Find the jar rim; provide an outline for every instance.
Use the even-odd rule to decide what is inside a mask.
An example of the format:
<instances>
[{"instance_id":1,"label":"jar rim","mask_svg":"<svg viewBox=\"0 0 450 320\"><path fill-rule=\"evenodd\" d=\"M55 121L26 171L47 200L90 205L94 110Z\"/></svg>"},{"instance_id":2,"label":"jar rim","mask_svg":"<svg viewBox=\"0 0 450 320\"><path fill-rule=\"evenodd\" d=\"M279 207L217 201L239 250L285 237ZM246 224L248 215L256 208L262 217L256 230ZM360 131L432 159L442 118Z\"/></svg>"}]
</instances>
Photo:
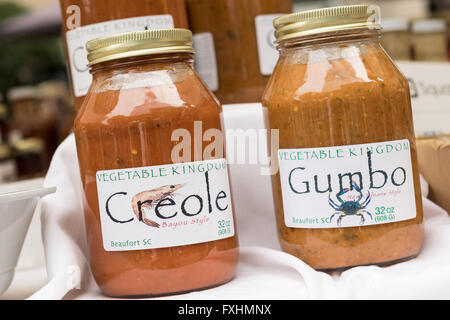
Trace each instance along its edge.
<instances>
[{"instance_id":1,"label":"jar rim","mask_svg":"<svg viewBox=\"0 0 450 320\"><path fill-rule=\"evenodd\" d=\"M188 29L174 28L172 29L160 29L130 32L118 34L95 39L91 40L86 43L86 48L88 52L88 56L89 66L104 62L125 58L147 55L171 53L194 53L192 42L192 32Z\"/></svg>"},{"instance_id":2,"label":"jar rim","mask_svg":"<svg viewBox=\"0 0 450 320\"><path fill-rule=\"evenodd\" d=\"M375 5L351 5L349 6L342 6L318 9L299 12L285 15L274 20L275 36L278 43L284 40L325 33L356 29L370 29L377 30L381 29L380 20L380 8Z\"/></svg>"},{"instance_id":3,"label":"jar rim","mask_svg":"<svg viewBox=\"0 0 450 320\"><path fill-rule=\"evenodd\" d=\"M14 144L14 148L19 154L31 152L29 153L36 153L40 152L44 149L45 145L45 143L41 138L35 137L31 137L33 138L26 138L18 141Z\"/></svg>"}]
</instances>

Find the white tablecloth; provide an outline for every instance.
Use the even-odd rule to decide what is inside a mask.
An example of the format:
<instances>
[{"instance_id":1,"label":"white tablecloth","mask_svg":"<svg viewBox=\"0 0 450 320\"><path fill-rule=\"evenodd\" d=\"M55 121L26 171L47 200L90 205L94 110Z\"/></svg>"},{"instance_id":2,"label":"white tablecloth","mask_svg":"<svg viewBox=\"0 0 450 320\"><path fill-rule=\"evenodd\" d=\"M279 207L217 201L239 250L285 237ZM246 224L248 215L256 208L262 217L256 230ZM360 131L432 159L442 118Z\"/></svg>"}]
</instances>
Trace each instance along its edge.
<instances>
[{"instance_id":1,"label":"white tablecloth","mask_svg":"<svg viewBox=\"0 0 450 320\"><path fill-rule=\"evenodd\" d=\"M450 299L450 219L446 212L424 198L426 236L423 249L418 258L388 267L367 266L353 268L341 273L328 274L314 270L300 260L279 250L276 234L270 183L270 178L259 174L260 165L231 165L232 188L241 247L241 255L235 279L224 285L213 289L163 298L168 299L371 299ZM74 138L70 136L57 150L46 180L46 185L57 186L57 192L44 198L42 202L42 232L49 282L30 299L51 299L74 298L81 299L104 298L92 278L87 262L84 224L81 206L80 183ZM235 106L224 106L225 128L264 128L262 109L259 104Z\"/></svg>"}]
</instances>

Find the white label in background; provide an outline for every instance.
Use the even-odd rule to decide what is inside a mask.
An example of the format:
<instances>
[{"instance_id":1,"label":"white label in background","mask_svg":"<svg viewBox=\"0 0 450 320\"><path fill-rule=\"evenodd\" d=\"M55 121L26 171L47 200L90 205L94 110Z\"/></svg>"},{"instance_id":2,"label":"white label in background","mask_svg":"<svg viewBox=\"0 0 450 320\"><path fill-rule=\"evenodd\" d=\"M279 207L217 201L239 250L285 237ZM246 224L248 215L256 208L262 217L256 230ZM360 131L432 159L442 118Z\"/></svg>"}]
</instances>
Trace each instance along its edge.
<instances>
[{"instance_id":1,"label":"white label in background","mask_svg":"<svg viewBox=\"0 0 450 320\"><path fill-rule=\"evenodd\" d=\"M196 71L198 72L200 76L205 82L211 91L215 91L219 89L219 83L218 76L216 55L215 51L213 35L208 32L203 33L198 33L193 35L193 45L196 55L194 62L194 66Z\"/></svg>"},{"instance_id":2,"label":"white label in background","mask_svg":"<svg viewBox=\"0 0 450 320\"><path fill-rule=\"evenodd\" d=\"M426 62L411 62L397 61L396 63L409 82L411 93L412 107L415 131L418 136L450 133L450 76L450 63Z\"/></svg>"},{"instance_id":3,"label":"white label in background","mask_svg":"<svg viewBox=\"0 0 450 320\"><path fill-rule=\"evenodd\" d=\"M298 228L330 228L364 226L389 223L412 219L416 218L415 196L410 146L408 139L368 144L321 148L301 149L280 149L278 153L285 223L287 227Z\"/></svg>"},{"instance_id":4,"label":"white label in background","mask_svg":"<svg viewBox=\"0 0 450 320\"><path fill-rule=\"evenodd\" d=\"M74 89L74 95L78 97L86 95L92 81L92 77L88 68L87 52L85 46L88 41L97 38L125 32L129 32L152 29L174 28L173 19L171 15L155 15L151 16L146 16L116 20L88 25L76 28L67 32L66 36L69 59L69 63L72 76L72 82Z\"/></svg>"},{"instance_id":5,"label":"white label in background","mask_svg":"<svg viewBox=\"0 0 450 320\"><path fill-rule=\"evenodd\" d=\"M212 241L228 238L235 235L227 165L225 159L211 160L158 166L102 171L97 171L96 176L104 250L109 251L122 251L152 249L179 246Z\"/></svg>"},{"instance_id":6,"label":"white label in background","mask_svg":"<svg viewBox=\"0 0 450 320\"><path fill-rule=\"evenodd\" d=\"M275 30L273 26L273 20L283 14L271 14L269 15L262 15L256 16L255 21L257 43L258 47L259 59L260 71L262 75L271 75L277 62L279 55L274 42L275 40L275 36L274 34Z\"/></svg>"}]
</instances>

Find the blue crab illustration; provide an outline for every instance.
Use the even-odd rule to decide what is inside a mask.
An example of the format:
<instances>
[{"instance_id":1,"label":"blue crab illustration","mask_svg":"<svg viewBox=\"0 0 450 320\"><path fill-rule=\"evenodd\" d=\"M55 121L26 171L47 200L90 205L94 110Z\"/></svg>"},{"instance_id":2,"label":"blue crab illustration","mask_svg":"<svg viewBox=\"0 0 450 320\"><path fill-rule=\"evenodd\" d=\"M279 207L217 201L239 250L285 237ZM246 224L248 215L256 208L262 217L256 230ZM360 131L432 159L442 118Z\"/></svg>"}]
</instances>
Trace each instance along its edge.
<instances>
[{"instance_id":1,"label":"blue crab illustration","mask_svg":"<svg viewBox=\"0 0 450 320\"><path fill-rule=\"evenodd\" d=\"M342 196L351 190L347 187L336 194L336 197L340 204L339 206L336 202L332 200L329 193L329 203L332 208L337 211L330 217L330 223L335 215L339 216L337 222L338 226L341 226L342 219L347 216L359 216L361 219L360 225L363 225L365 223L365 219L363 213L366 213L373 220L372 214L369 211L365 210L369 204L371 200L371 195L369 190L367 196L363 201L363 194L359 186L354 182L352 182L353 189L355 189L359 194L359 198L355 201L343 201Z\"/></svg>"}]
</instances>

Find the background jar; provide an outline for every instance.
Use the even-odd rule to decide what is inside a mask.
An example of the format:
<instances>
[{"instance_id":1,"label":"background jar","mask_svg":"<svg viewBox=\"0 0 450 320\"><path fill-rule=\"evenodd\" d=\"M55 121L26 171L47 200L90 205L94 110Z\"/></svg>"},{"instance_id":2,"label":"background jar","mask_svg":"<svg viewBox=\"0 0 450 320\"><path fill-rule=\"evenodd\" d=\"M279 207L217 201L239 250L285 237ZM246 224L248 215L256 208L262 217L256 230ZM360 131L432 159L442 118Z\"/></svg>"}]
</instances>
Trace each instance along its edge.
<instances>
[{"instance_id":1,"label":"background jar","mask_svg":"<svg viewBox=\"0 0 450 320\"><path fill-rule=\"evenodd\" d=\"M275 20L277 39L281 56L264 94L262 105L268 109L270 129L279 131L279 172L272 176L272 183L279 240L283 250L303 260L315 269L332 270L360 265L392 263L417 256L421 248L423 239L423 216L420 185L408 82L396 67L379 44L379 23L377 19L369 19L372 15L366 5L331 8L297 13ZM372 189L372 183L367 182L370 176L367 163L372 163L367 154L363 151L360 158L353 158L352 148L367 148L369 144L388 144L392 141L406 141L411 145L404 152L405 166L411 167L409 185L401 191L407 195L401 204L390 199L391 204L400 207L405 216L404 220L380 224L376 223L377 206L382 202L374 197L374 192L383 197L382 190L392 191L396 187L390 184L388 189ZM352 219L352 214L355 219L347 226L339 224L346 219ZM282 163L285 154L295 157ZM300 175L296 180L291 179L293 172ZM354 196L341 197L352 192ZM347 211L350 206L357 211ZM349 164L353 167L340 168Z\"/></svg>"},{"instance_id":2,"label":"background jar","mask_svg":"<svg viewBox=\"0 0 450 320\"><path fill-rule=\"evenodd\" d=\"M450 2L445 0L436 0L438 1L433 1L434 9L434 17L436 18L443 19L446 21L447 25L447 30L450 30ZM448 42L447 46L448 50L448 57L450 61L450 32L447 32L447 38Z\"/></svg>"},{"instance_id":3,"label":"background jar","mask_svg":"<svg viewBox=\"0 0 450 320\"><path fill-rule=\"evenodd\" d=\"M14 153L12 149L8 144L4 143L0 143L0 183L11 182L17 180L17 171L15 158Z\"/></svg>"},{"instance_id":4,"label":"background jar","mask_svg":"<svg viewBox=\"0 0 450 320\"><path fill-rule=\"evenodd\" d=\"M44 170L49 167L50 161L57 146L58 142L57 121L57 111L54 105L50 103L51 97L56 91L50 83L45 83L40 86L27 86L14 88L8 93L8 97L11 104L13 116L11 127L11 131L9 134L9 142L13 145L21 139L30 138L40 138L44 143ZM65 94L58 85L57 94Z\"/></svg>"},{"instance_id":5,"label":"background jar","mask_svg":"<svg viewBox=\"0 0 450 320\"><path fill-rule=\"evenodd\" d=\"M70 126L69 133L73 124L75 114L70 103L70 98L68 86L63 82L53 80L40 83L37 88L39 90L40 96L41 122L45 128L44 127L45 136L42 136L46 143L46 148L50 160L58 144L68 135L67 128L62 128L65 126Z\"/></svg>"},{"instance_id":6,"label":"background jar","mask_svg":"<svg viewBox=\"0 0 450 320\"><path fill-rule=\"evenodd\" d=\"M442 19L429 19L427 20L419 20L413 21L412 26L413 47L414 53L414 59L418 61L448 61L447 50L447 28L446 21Z\"/></svg>"},{"instance_id":7,"label":"background jar","mask_svg":"<svg viewBox=\"0 0 450 320\"><path fill-rule=\"evenodd\" d=\"M218 98L222 104L260 102L264 88L269 78L277 58L277 53L274 47L272 21L275 17L292 12L292 0L186 0L191 30L194 34L194 46L197 52L197 58L196 69Z\"/></svg>"},{"instance_id":8,"label":"background jar","mask_svg":"<svg viewBox=\"0 0 450 320\"><path fill-rule=\"evenodd\" d=\"M48 160L45 147L45 141L38 137L32 137L28 138L22 139L14 143L13 147L16 155L17 173L19 180L30 179L44 176Z\"/></svg>"},{"instance_id":9,"label":"background jar","mask_svg":"<svg viewBox=\"0 0 450 320\"><path fill-rule=\"evenodd\" d=\"M12 116L10 138L12 143L14 143L21 138L35 135L39 124L36 120L39 119L39 104L40 100L39 91L36 87L30 86L22 86L11 88L8 92L8 99L12 112Z\"/></svg>"},{"instance_id":10,"label":"background jar","mask_svg":"<svg viewBox=\"0 0 450 320\"><path fill-rule=\"evenodd\" d=\"M86 42L92 39L118 33L159 28L187 28L188 24L184 0L156 0L152 1L142 0L60 0L63 23L63 33L65 42L68 65L76 109L80 108L92 80L87 65L85 46Z\"/></svg>"},{"instance_id":11,"label":"background jar","mask_svg":"<svg viewBox=\"0 0 450 320\"><path fill-rule=\"evenodd\" d=\"M382 32L381 43L382 47L386 50L390 57L395 60L411 60L412 47L411 44L411 38L409 30L409 20L402 18L388 18L386 19L382 19Z\"/></svg>"},{"instance_id":12,"label":"background jar","mask_svg":"<svg viewBox=\"0 0 450 320\"><path fill-rule=\"evenodd\" d=\"M3 142L7 142L8 140L9 117L9 114L7 106L0 100L0 134L1 136L0 141Z\"/></svg>"}]
</instances>

